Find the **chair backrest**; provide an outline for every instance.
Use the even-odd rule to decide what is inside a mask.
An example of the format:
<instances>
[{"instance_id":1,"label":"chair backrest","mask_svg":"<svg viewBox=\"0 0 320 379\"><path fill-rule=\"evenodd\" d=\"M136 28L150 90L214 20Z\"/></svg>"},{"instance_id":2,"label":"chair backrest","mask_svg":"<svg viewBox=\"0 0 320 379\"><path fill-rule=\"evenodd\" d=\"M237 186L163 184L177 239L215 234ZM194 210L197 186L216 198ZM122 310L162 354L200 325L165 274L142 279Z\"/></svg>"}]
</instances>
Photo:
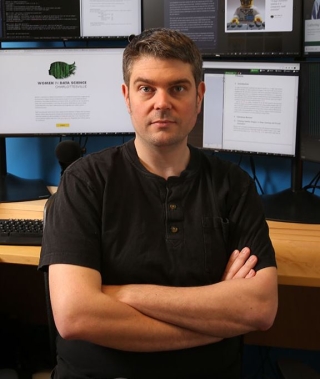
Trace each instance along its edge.
<instances>
[{"instance_id":1,"label":"chair backrest","mask_svg":"<svg viewBox=\"0 0 320 379\"><path fill-rule=\"evenodd\" d=\"M51 304L50 294L49 287L49 271L44 271L44 282L45 290L46 306L48 322L49 332L50 354L50 360L53 367L56 365L56 343L57 331L56 326L54 320ZM54 201L55 195L56 194L52 194L45 204L43 215L43 230L46 226L46 218L49 211Z\"/></svg>"},{"instance_id":2,"label":"chair backrest","mask_svg":"<svg viewBox=\"0 0 320 379\"><path fill-rule=\"evenodd\" d=\"M281 374L281 378L286 379L320 379L320 373L318 373L312 368L308 365L302 362L295 359L283 358L277 361L278 367Z\"/></svg>"}]
</instances>

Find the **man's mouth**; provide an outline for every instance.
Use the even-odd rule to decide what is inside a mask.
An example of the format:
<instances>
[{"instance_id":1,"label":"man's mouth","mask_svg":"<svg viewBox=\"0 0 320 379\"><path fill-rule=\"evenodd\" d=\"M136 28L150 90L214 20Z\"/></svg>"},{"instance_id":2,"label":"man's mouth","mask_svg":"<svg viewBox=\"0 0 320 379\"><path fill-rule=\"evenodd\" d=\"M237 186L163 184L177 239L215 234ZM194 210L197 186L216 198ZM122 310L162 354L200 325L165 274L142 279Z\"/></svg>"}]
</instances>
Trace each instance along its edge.
<instances>
[{"instance_id":1,"label":"man's mouth","mask_svg":"<svg viewBox=\"0 0 320 379\"><path fill-rule=\"evenodd\" d=\"M174 121L173 120L163 119L159 119L152 121L151 124L164 125L164 126L169 125L174 123Z\"/></svg>"}]
</instances>

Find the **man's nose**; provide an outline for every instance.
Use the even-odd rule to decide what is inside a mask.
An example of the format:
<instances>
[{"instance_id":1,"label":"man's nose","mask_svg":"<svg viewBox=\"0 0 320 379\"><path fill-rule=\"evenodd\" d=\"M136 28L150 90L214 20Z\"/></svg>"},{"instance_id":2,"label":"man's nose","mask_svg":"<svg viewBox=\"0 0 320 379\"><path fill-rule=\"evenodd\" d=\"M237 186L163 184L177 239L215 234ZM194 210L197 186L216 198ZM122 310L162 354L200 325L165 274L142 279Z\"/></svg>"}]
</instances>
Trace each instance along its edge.
<instances>
[{"instance_id":1,"label":"man's nose","mask_svg":"<svg viewBox=\"0 0 320 379\"><path fill-rule=\"evenodd\" d=\"M167 91L163 90L157 90L155 97L155 103L154 105L155 109L170 109L171 107L171 102L170 95Z\"/></svg>"}]
</instances>

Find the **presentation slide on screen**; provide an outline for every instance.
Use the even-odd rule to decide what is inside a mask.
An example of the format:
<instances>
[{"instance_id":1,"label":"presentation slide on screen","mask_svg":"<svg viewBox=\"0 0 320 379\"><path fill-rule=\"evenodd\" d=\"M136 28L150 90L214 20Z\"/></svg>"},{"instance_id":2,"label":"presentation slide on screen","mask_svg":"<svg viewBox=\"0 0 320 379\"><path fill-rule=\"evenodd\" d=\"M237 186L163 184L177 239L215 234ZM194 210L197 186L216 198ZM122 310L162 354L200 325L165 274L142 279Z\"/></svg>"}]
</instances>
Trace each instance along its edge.
<instances>
[{"instance_id":1,"label":"presentation slide on screen","mask_svg":"<svg viewBox=\"0 0 320 379\"><path fill-rule=\"evenodd\" d=\"M129 115L122 95L121 86L123 82L122 75L122 57L123 49L74 49L58 50L12 50L0 51L0 62L1 66L0 75L1 88L0 101L1 128L10 128L10 133L38 133L42 134L59 133L102 133L133 132Z\"/></svg>"},{"instance_id":2,"label":"presentation slide on screen","mask_svg":"<svg viewBox=\"0 0 320 379\"><path fill-rule=\"evenodd\" d=\"M251 5L247 6L242 6L239 0L226 0L225 25L225 32L228 33L255 32L290 32L293 28L293 0L258 0L252 1Z\"/></svg>"},{"instance_id":3,"label":"presentation slide on screen","mask_svg":"<svg viewBox=\"0 0 320 379\"><path fill-rule=\"evenodd\" d=\"M206 96L204 102L204 119L203 146L208 148L239 151L294 155L295 151L297 95L298 91L298 76L256 75L239 74L235 72L227 74L219 74L209 73L205 74L206 89Z\"/></svg>"}]
</instances>

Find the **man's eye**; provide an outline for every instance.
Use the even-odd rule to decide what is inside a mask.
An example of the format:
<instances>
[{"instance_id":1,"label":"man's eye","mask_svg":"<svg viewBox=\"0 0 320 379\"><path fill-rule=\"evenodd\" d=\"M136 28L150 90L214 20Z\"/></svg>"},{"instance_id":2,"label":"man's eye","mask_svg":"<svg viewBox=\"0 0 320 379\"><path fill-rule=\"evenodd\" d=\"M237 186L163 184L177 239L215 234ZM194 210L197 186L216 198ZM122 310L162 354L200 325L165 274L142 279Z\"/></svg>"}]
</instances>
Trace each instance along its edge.
<instances>
[{"instance_id":1,"label":"man's eye","mask_svg":"<svg viewBox=\"0 0 320 379\"><path fill-rule=\"evenodd\" d=\"M151 92L151 88L147 86L141 86L140 89L141 92L147 93Z\"/></svg>"},{"instance_id":2,"label":"man's eye","mask_svg":"<svg viewBox=\"0 0 320 379\"><path fill-rule=\"evenodd\" d=\"M174 91L180 93L178 92L183 92L184 91L184 87L182 86L175 86L173 89Z\"/></svg>"}]
</instances>

